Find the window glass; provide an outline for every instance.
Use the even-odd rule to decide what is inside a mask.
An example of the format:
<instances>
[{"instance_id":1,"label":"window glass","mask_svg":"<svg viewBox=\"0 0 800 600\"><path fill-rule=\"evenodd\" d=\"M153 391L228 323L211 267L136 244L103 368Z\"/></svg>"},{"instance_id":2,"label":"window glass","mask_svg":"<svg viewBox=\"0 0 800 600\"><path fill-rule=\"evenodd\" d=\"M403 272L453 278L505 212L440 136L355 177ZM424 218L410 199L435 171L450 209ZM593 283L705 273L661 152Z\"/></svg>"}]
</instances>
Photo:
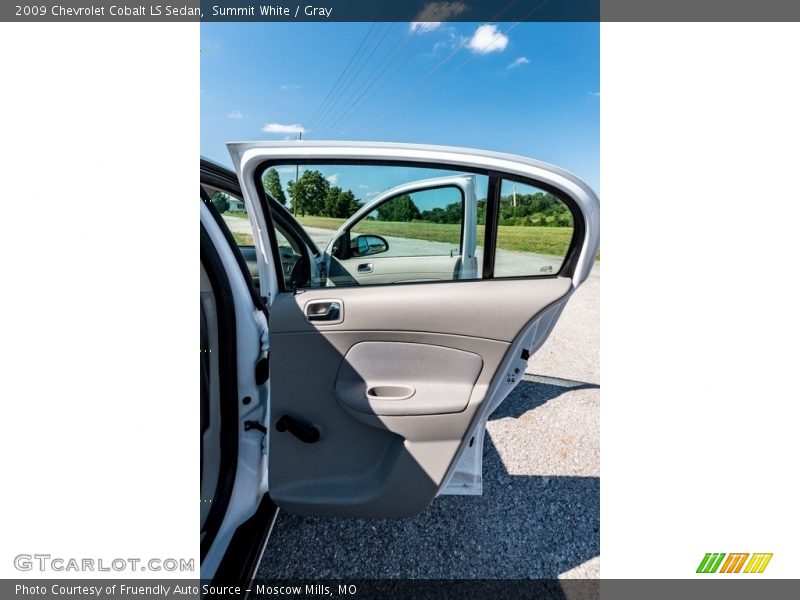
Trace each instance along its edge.
<instances>
[{"instance_id":1,"label":"window glass","mask_svg":"<svg viewBox=\"0 0 800 600\"><path fill-rule=\"evenodd\" d=\"M269 167L261 177L265 190L276 200L280 198L293 222L302 227L322 254L318 284L330 286L383 284L480 278L485 202L488 184L488 176L452 170L423 167L383 165L288 164ZM273 206L273 215L284 209Z\"/></svg>"},{"instance_id":2,"label":"window glass","mask_svg":"<svg viewBox=\"0 0 800 600\"><path fill-rule=\"evenodd\" d=\"M460 253L463 221L464 204L463 191L454 185L416 192L402 193L386 201L356 222L351 231L356 234L379 235L393 241L381 254L386 257L439 256L452 256Z\"/></svg>"},{"instance_id":3,"label":"window glass","mask_svg":"<svg viewBox=\"0 0 800 600\"><path fill-rule=\"evenodd\" d=\"M494 272L494 277L543 276L558 274L570 245L573 233L573 216L567 205L553 194L525 183L502 180Z\"/></svg>"},{"instance_id":4,"label":"window glass","mask_svg":"<svg viewBox=\"0 0 800 600\"><path fill-rule=\"evenodd\" d=\"M220 214L228 227L238 246L254 246L254 240L251 226L248 215L246 211L244 203L241 197L235 196L214 188L206 187L206 191L212 203Z\"/></svg>"},{"instance_id":5,"label":"window glass","mask_svg":"<svg viewBox=\"0 0 800 600\"><path fill-rule=\"evenodd\" d=\"M280 259L284 280L288 289L294 287L292 280L292 274L299 262L303 260L303 250L296 241L292 241L288 235L279 227L275 225L275 232L278 248L280 255Z\"/></svg>"},{"instance_id":6,"label":"window glass","mask_svg":"<svg viewBox=\"0 0 800 600\"><path fill-rule=\"evenodd\" d=\"M214 188L206 187L210 200L222 217L234 239L247 265L255 284L258 285L259 274L252 227L242 198ZM311 278L309 254L295 234L275 223L275 233L280 257L281 269L285 287L289 289L309 284Z\"/></svg>"}]
</instances>

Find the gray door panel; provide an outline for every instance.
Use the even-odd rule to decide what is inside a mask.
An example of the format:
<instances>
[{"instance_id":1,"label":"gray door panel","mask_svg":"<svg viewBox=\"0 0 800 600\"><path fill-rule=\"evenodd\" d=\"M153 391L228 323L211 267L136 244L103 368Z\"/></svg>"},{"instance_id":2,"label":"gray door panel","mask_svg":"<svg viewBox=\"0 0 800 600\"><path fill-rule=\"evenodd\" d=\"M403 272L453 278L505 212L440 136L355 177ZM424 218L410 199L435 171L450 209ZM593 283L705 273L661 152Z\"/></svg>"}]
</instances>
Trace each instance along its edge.
<instances>
[{"instance_id":1,"label":"gray door panel","mask_svg":"<svg viewBox=\"0 0 800 600\"><path fill-rule=\"evenodd\" d=\"M554 277L545 279L466 281L434 284L310 289L297 294L278 294L273 303L271 312L281 317L271 321L272 335L293 332L339 330L363 330L416 331L446 333L511 342L522 328L539 310L567 294L571 289L570 278ZM345 319L340 325L326 325L322 322L310 324L301 310L308 302L333 297L343 300Z\"/></svg>"},{"instance_id":2,"label":"gray door panel","mask_svg":"<svg viewBox=\"0 0 800 600\"><path fill-rule=\"evenodd\" d=\"M364 341L352 346L345 355L339 370L335 388L337 399L347 408L364 414L386 416L417 416L462 412L467 406L472 390L483 365L481 357L477 354L451 348L429 344L400 342Z\"/></svg>"},{"instance_id":3,"label":"gray door panel","mask_svg":"<svg viewBox=\"0 0 800 600\"><path fill-rule=\"evenodd\" d=\"M336 325L307 321L304 306L315 299L331 299L334 289L310 290L297 294L280 294L271 306L272 403L269 454L282 457L269 465L270 496L279 506L292 512L336 516L402 517L424 511L438 492L499 367L517 334L529 323L531 317L570 292L570 279L556 278L540 281L522 280L335 289L335 298L343 303L343 321ZM346 396L370 383L412 388L421 394L403 409L401 399L393 409L364 410L370 401L359 404ZM316 443L304 443L288 432L277 432L274 423L284 414L317 428L321 435ZM503 305L491 314L500 297ZM438 388L441 398L432 392Z\"/></svg>"}]
</instances>

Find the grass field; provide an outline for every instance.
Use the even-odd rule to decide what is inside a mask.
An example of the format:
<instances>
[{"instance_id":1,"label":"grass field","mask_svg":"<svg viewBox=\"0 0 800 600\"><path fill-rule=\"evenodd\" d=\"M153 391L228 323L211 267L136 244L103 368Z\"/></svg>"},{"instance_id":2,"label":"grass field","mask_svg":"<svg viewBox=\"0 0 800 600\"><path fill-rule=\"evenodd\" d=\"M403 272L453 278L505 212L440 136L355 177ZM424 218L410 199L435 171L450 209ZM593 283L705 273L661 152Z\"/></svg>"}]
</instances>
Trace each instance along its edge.
<instances>
[{"instance_id":1,"label":"grass field","mask_svg":"<svg viewBox=\"0 0 800 600\"><path fill-rule=\"evenodd\" d=\"M562 227L542 227L498 226L498 247L507 250L536 253L557 256L565 255L572 237L572 228ZM457 244L460 240L460 225L413 222L409 223L373 221L363 221L354 231L392 237L402 237ZM344 219L313 216L296 217L303 226L326 229L336 229L343 223ZM479 246L484 236L484 225L478 225Z\"/></svg>"},{"instance_id":2,"label":"grass field","mask_svg":"<svg viewBox=\"0 0 800 600\"><path fill-rule=\"evenodd\" d=\"M238 246L254 246L254 237L250 234L236 232L232 232L233 237L235 241Z\"/></svg>"},{"instance_id":3,"label":"grass field","mask_svg":"<svg viewBox=\"0 0 800 600\"><path fill-rule=\"evenodd\" d=\"M553 256L563 256L566 252L572 237L572 229L564 227L539 227L499 226L498 237L498 247L507 250L538 253ZM369 232L385 236L403 237L458 244L460 239L460 233L458 225L449 225L426 223L415 223L411 225L413 235L409 235L409 225L405 223L369 221ZM344 219L313 216L296 218L305 227L335 230L344 223ZM232 233L238 245L253 245L253 239L250 234L240 233ZM478 225L479 246L483 244L484 226ZM227 216L246 218L246 214L238 213L226 213ZM600 260L599 251L595 259Z\"/></svg>"}]
</instances>

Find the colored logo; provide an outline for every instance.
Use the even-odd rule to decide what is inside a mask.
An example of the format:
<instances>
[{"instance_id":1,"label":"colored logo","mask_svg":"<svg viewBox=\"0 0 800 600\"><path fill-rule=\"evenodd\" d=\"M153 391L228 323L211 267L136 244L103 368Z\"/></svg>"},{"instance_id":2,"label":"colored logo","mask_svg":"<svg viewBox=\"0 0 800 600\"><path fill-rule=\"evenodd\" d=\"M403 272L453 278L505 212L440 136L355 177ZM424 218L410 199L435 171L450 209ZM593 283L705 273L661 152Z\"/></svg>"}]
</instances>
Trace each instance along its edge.
<instances>
[{"instance_id":1,"label":"colored logo","mask_svg":"<svg viewBox=\"0 0 800 600\"><path fill-rule=\"evenodd\" d=\"M720 553L706 553L696 570L697 573L763 573L771 559L773 555L772 553L734 553L730 554Z\"/></svg>"}]
</instances>

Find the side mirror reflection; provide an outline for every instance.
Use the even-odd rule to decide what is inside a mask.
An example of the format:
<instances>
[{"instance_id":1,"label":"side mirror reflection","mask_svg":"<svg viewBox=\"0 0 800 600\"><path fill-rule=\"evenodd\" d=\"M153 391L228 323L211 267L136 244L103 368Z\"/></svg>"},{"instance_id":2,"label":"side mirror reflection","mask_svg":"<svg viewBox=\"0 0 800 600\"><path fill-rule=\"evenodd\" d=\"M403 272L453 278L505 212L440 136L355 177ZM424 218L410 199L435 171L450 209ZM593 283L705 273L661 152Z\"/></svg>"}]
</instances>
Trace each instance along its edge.
<instances>
[{"instance_id":1,"label":"side mirror reflection","mask_svg":"<svg viewBox=\"0 0 800 600\"><path fill-rule=\"evenodd\" d=\"M351 255L357 257L370 256L388 251L389 247L388 241L381 236L366 234L362 234L351 240Z\"/></svg>"}]
</instances>

